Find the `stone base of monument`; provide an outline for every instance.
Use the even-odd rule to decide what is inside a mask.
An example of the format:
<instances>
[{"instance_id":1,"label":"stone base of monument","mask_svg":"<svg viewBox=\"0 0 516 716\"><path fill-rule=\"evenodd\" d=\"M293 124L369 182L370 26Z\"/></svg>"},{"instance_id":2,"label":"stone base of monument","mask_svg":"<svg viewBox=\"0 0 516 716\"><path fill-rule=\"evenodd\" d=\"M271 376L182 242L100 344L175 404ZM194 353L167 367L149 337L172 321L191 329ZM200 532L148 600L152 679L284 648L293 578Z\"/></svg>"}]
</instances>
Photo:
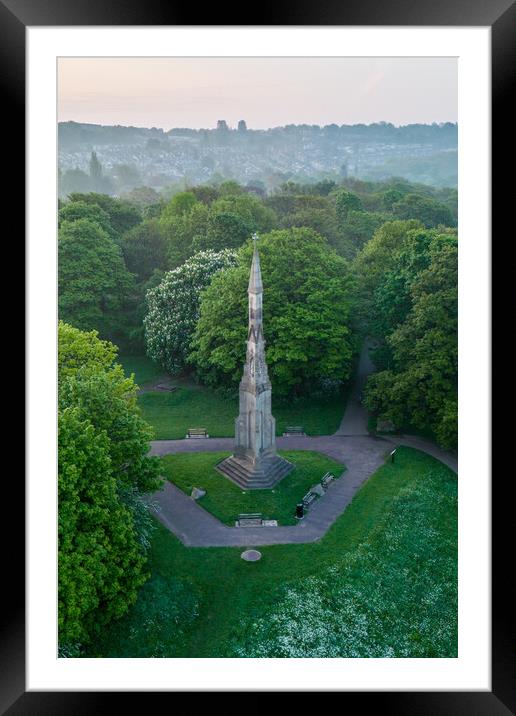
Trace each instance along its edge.
<instances>
[{"instance_id":1,"label":"stone base of monument","mask_svg":"<svg viewBox=\"0 0 516 716\"><path fill-rule=\"evenodd\" d=\"M230 479L240 487L246 489L267 489L273 487L293 469L294 465L285 459L276 455L271 457L265 458L255 463L236 457L233 455L220 462L216 467L219 472Z\"/></svg>"}]
</instances>

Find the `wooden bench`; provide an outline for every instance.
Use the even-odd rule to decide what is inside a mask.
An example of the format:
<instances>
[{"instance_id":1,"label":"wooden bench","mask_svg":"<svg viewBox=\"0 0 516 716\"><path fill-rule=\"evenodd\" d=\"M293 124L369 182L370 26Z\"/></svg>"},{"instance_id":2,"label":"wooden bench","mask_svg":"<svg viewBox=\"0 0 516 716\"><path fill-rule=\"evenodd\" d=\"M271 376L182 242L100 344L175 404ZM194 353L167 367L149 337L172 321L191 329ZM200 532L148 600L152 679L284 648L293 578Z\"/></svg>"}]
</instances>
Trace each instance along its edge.
<instances>
[{"instance_id":1,"label":"wooden bench","mask_svg":"<svg viewBox=\"0 0 516 716\"><path fill-rule=\"evenodd\" d=\"M318 498L317 494L310 492L309 492L302 498L302 503L305 508L308 508L311 504L313 502Z\"/></svg>"},{"instance_id":2,"label":"wooden bench","mask_svg":"<svg viewBox=\"0 0 516 716\"><path fill-rule=\"evenodd\" d=\"M209 438L209 436L205 428L190 428L187 433L186 438Z\"/></svg>"},{"instance_id":3,"label":"wooden bench","mask_svg":"<svg viewBox=\"0 0 516 716\"><path fill-rule=\"evenodd\" d=\"M330 483L335 479L334 475L328 472L323 476L323 477L320 482L320 483L324 489L327 489Z\"/></svg>"},{"instance_id":4,"label":"wooden bench","mask_svg":"<svg viewBox=\"0 0 516 716\"><path fill-rule=\"evenodd\" d=\"M286 426L284 434L283 432L283 436L305 436L304 428L301 426Z\"/></svg>"},{"instance_id":5,"label":"wooden bench","mask_svg":"<svg viewBox=\"0 0 516 716\"><path fill-rule=\"evenodd\" d=\"M251 527L262 526L262 513L242 513L238 515L237 524L238 527Z\"/></svg>"},{"instance_id":6,"label":"wooden bench","mask_svg":"<svg viewBox=\"0 0 516 716\"><path fill-rule=\"evenodd\" d=\"M173 392L177 390L177 386L172 386L165 384L157 384L155 387L156 390L171 392Z\"/></svg>"}]
</instances>

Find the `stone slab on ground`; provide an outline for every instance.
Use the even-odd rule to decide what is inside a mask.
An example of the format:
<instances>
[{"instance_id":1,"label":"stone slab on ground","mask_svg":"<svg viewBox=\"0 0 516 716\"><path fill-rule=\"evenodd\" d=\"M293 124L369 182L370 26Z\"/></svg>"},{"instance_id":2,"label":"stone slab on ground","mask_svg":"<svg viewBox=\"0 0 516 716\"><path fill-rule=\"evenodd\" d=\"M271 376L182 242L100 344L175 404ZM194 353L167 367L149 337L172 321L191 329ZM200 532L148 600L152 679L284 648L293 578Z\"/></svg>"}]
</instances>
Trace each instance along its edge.
<instances>
[{"instance_id":1,"label":"stone slab on ground","mask_svg":"<svg viewBox=\"0 0 516 716\"><path fill-rule=\"evenodd\" d=\"M206 495L206 490L205 490L201 488L194 487L192 488L191 497L195 500L197 500L201 498Z\"/></svg>"}]
</instances>

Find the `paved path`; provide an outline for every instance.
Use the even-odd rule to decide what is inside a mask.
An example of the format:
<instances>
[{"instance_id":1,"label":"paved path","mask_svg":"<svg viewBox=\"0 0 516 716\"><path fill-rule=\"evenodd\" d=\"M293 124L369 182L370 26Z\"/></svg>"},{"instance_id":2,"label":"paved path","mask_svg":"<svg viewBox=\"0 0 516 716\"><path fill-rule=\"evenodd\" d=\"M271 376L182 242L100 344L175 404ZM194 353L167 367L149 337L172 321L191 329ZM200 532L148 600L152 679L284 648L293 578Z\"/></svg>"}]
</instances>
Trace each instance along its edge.
<instances>
[{"instance_id":1,"label":"paved path","mask_svg":"<svg viewBox=\"0 0 516 716\"><path fill-rule=\"evenodd\" d=\"M327 493L314 503L303 520L296 525L265 528L245 528L227 527L175 486L167 481L163 490L153 494L150 507L155 511L157 518L187 546L209 547L222 546L254 546L313 542L323 537L331 525L343 512L365 480L385 462L393 446L406 445L427 452L457 471L457 456L441 449L429 441L414 436L370 436L367 431L368 413L359 401L367 376L375 369L369 358L370 344L366 342L361 354L356 382L340 426L336 433L330 436L302 437L277 437L277 446L281 449L313 450L327 455L345 464L347 469L339 479L331 483ZM186 452L230 451L234 443L233 438L210 438L155 441L151 444L151 454L158 455Z\"/></svg>"},{"instance_id":2,"label":"paved path","mask_svg":"<svg viewBox=\"0 0 516 716\"><path fill-rule=\"evenodd\" d=\"M374 370L374 366L369 355L372 344L367 338L361 352L354 385L351 391L341 423L335 435L368 435L368 421L369 415L365 407L361 401L361 396L364 389L367 378Z\"/></svg>"}]
</instances>

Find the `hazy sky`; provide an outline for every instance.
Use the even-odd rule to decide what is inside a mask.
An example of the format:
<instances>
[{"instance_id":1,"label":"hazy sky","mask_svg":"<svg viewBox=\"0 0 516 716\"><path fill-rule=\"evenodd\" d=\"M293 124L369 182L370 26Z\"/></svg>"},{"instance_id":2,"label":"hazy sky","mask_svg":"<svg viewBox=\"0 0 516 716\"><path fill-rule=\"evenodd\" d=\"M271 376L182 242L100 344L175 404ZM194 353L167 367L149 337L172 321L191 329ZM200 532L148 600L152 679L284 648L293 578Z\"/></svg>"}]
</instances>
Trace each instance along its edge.
<instances>
[{"instance_id":1,"label":"hazy sky","mask_svg":"<svg viewBox=\"0 0 516 716\"><path fill-rule=\"evenodd\" d=\"M348 124L384 121L399 124L457 121L457 59L451 58L217 58L61 58L58 62L58 119L112 125L116 124L169 129L173 127L214 128L218 119L225 119L232 128L244 118L249 128L265 128L289 124Z\"/></svg>"}]
</instances>

